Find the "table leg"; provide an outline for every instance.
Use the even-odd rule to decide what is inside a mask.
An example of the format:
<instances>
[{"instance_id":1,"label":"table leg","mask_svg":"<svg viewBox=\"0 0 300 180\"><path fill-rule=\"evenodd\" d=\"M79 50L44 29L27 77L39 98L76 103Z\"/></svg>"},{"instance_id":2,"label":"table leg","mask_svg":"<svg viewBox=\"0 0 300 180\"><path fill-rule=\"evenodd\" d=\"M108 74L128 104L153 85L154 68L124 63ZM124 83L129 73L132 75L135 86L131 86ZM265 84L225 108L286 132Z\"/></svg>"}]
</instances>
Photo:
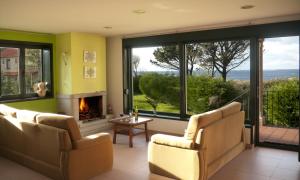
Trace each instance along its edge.
<instances>
[{"instance_id":1,"label":"table leg","mask_svg":"<svg viewBox=\"0 0 300 180\"><path fill-rule=\"evenodd\" d=\"M133 134L133 130L131 126L129 128L129 147L131 147L132 149L133 145L133 140L132 142Z\"/></svg>"},{"instance_id":2,"label":"table leg","mask_svg":"<svg viewBox=\"0 0 300 180\"><path fill-rule=\"evenodd\" d=\"M113 130L114 135L113 136L113 144L116 144L116 139L117 129L116 125L114 125Z\"/></svg>"},{"instance_id":3,"label":"table leg","mask_svg":"<svg viewBox=\"0 0 300 180\"><path fill-rule=\"evenodd\" d=\"M148 132L147 123L145 123L145 132L146 142L150 141L149 140Z\"/></svg>"}]
</instances>

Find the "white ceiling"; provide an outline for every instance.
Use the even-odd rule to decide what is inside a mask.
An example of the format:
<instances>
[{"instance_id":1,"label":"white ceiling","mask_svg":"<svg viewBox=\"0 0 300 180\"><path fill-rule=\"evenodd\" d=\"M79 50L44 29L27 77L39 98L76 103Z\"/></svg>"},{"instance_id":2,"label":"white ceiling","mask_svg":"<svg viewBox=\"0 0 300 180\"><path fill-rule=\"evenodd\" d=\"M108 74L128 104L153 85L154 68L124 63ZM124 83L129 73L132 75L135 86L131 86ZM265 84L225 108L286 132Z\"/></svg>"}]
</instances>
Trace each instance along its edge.
<instances>
[{"instance_id":1,"label":"white ceiling","mask_svg":"<svg viewBox=\"0 0 300 180\"><path fill-rule=\"evenodd\" d=\"M278 19L278 17L289 17L292 15L297 18L300 17L300 0L0 0L0 28L27 31L51 33L78 32L84 32L99 33L106 36L125 35L153 32L161 32L171 30L178 30L186 28L216 26L220 24L239 22L246 22L264 18ZM239 9L242 5L255 5L255 8L246 10ZM139 9L145 10L146 14L136 14L131 11ZM104 29L105 26L111 26L113 29Z\"/></svg>"}]
</instances>

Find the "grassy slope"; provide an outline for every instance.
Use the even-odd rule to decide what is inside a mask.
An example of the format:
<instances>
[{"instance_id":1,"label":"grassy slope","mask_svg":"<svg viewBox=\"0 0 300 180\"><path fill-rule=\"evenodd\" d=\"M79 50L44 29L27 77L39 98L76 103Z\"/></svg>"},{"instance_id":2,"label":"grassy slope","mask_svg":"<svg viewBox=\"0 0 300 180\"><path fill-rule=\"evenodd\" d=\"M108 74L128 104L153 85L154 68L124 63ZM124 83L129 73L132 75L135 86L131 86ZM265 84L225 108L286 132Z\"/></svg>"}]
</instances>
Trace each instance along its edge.
<instances>
[{"instance_id":1,"label":"grassy slope","mask_svg":"<svg viewBox=\"0 0 300 180\"><path fill-rule=\"evenodd\" d=\"M143 110L147 110L152 111L153 109L150 104L149 105L146 101L145 95L135 95L134 97L134 101L133 103L135 108L137 106L138 109ZM166 112L175 113L179 113L179 109L171 105L163 103L159 103L157 107L157 112Z\"/></svg>"}]
</instances>

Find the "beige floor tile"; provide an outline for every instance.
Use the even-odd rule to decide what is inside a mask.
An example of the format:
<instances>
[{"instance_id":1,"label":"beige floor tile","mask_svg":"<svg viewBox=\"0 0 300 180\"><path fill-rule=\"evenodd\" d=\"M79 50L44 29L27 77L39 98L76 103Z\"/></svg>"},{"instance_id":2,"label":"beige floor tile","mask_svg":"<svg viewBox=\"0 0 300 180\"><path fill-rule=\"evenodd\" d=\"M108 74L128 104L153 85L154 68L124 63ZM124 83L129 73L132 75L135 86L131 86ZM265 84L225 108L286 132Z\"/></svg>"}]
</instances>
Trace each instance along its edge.
<instances>
[{"instance_id":1,"label":"beige floor tile","mask_svg":"<svg viewBox=\"0 0 300 180\"><path fill-rule=\"evenodd\" d=\"M264 148L253 148L253 149L245 151L221 169L213 176L208 180L286 180L300 180L300 164L297 160L297 153L293 152L272 149ZM134 141L133 148L129 148L128 143L128 137L123 135L118 135L117 142L114 146L114 165L112 171L97 176L91 179L94 180L169 180L171 179L150 173L148 168L147 157L147 144L143 135L134 137ZM4 158L0 158L0 179L15 180L23 179L27 180L48 180L49 178Z\"/></svg>"},{"instance_id":2,"label":"beige floor tile","mask_svg":"<svg viewBox=\"0 0 300 180\"><path fill-rule=\"evenodd\" d=\"M296 170L285 169L277 168L272 175L271 178L285 180L300 180L300 169Z\"/></svg>"}]
</instances>

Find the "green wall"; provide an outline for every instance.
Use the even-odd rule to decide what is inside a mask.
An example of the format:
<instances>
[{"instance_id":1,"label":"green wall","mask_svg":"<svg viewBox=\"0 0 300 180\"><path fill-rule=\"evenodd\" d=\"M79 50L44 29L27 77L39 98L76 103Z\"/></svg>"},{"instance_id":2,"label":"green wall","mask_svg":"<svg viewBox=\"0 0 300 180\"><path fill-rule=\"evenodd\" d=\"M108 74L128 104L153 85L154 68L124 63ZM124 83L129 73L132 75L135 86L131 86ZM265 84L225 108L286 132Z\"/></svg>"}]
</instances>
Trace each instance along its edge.
<instances>
[{"instance_id":1,"label":"green wall","mask_svg":"<svg viewBox=\"0 0 300 180\"><path fill-rule=\"evenodd\" d=\"M53 74L54 90L54 94L56 94L57 82L57 72L56 51L56 40L55 35L51 34L38 33L26 32L15 31L1 30L0 28L0 40L8 40L23 41L34 42L49 43L53 44L53 70L54 70ZM7 103L5 104L21 109L26 109L45 112L56 112L56 101L57 100L54 98L49 99L35 100L19 102Z\"/></svg>"},{"instance_id":2,"label":"green wall","mask_svg":"<svg viewBox=\"0 0 300 180\"><path fill-rule=\"evenodd\" d=\"M106 40L103 36L96 34L71 32L57 35L51 34L27 32L2 30L0 28L0 40L9 40L35 42L48 43L53 44L53 69L54 95L59 94L65 94L86 93L98 91L106 91ZM34 100L19 102L5 103L7 104L20 109L26 109L45 112L57 112L56 105L57 103L55 97L48 99ZM83 63L83 50L96 51L97 62L95 64L91 63ZM84 66L95 66L97 69L97 77L94 79L84 79L83 74Z\"/></svg>"}]
</instances>

